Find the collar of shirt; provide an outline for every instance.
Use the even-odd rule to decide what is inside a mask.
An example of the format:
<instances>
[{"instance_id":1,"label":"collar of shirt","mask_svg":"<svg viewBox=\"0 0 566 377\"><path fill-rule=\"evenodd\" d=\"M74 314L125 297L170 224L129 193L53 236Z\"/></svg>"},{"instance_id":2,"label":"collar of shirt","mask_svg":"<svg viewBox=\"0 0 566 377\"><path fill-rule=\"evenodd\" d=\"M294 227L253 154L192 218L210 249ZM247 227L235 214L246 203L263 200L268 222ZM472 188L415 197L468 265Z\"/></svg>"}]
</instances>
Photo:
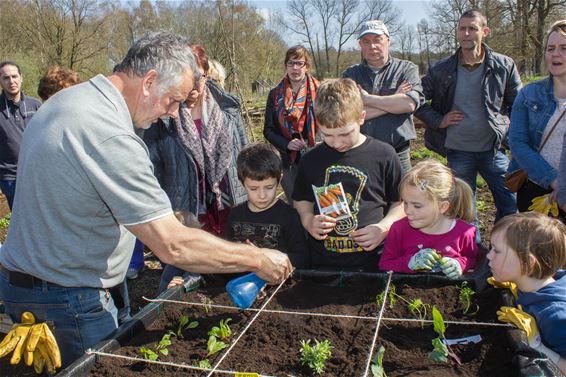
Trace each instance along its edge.
<instances>
[{"instance_id":1,"label":"collar of shirt","mask_svg":"<svg viewBox=\"0 0 566 377\"><path fill-rule=\"evenodd\" d=\"M463 55L462 50L459 51L458 58L458 63L463 67L471 71L477 68L484 62L486 55L486 54L484 49L482 45L482 53L481 57L478 61L470 62L465 62L464 59Z\"/></svg>"}]
</instances>

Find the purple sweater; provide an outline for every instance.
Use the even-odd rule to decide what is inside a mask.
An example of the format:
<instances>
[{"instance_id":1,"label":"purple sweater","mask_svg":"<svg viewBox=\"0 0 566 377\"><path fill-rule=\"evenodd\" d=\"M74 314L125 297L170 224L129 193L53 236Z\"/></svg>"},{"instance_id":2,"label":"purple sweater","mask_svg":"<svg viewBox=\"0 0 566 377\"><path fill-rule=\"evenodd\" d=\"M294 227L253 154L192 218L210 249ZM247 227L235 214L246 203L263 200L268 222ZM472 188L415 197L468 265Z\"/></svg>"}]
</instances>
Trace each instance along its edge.
<instances>
[{"instance_id":1,"label":"purple sweater","mask_svg":"<svg viewBox=\"0 0 566 377\"><path fill-rule=\"evenodd\" d=\"M433 248L442 256L453 258L459 262L464 272L475 267L478 247L475 241L476 235L476 228L459 219L456 220L456 224L449 232L442 234L427 234L417 229L412 228L408 222L407 218L403 218L392 225L385 241L383 253L380 260L379 265L380 270L404 273L414 273L416 272L408 268L409 259L420 250L426 248Z\"/></svg>"}]
</instances>

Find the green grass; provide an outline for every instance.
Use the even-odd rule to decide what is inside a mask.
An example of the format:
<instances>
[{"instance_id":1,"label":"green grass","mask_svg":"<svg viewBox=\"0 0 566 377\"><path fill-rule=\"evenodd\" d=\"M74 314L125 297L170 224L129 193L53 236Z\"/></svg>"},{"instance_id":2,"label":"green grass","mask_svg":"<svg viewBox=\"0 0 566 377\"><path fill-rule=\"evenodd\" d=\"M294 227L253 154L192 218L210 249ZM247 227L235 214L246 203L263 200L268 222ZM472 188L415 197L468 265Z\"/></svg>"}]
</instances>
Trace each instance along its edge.
<instances>
[{"instance_id":1,"label":"green grass","mask_svg":"<svg viewBox=\"0 0 566 377\"><path fill-rule=\"evenodd\" d=\"M5 216L5 217L0 219L0 229L6 229L8 228L10 223L11 213L10 213Z\"/></svg>"},{"instance_id":2,"label":"green grass","mask_svg":"<svg viewBox=\"0 0 566 377\"><path fill-rule=\"evenodd\" d=\"M446 158L430 150L425 147L420 147L420 148L412 150L411 150L410 154L411 160L421 160L427 158L432 158L437 160L446 165L448 163L447 162Z\"/></svg>"}]
</instances>

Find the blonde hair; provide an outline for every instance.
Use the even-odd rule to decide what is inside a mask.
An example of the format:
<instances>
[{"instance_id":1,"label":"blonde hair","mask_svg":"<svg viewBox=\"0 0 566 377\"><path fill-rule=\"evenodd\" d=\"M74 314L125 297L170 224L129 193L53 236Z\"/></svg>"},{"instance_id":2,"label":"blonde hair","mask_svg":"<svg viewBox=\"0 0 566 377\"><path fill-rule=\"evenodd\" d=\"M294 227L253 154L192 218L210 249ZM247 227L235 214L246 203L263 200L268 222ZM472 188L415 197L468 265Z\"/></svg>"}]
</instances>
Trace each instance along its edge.
<instances>
[{"instance_id":1,"label":"blonde hair","mask_svg":"<svg viewBox=\"0 0 566 377\"><path fill-rule=\"evenodd\" d=\"M209 64L208 77L213 80L217 82L222 88L224 88L226 76L226 72L224 67L221 64L221 63L216 60L209 60Z\"/></svg>"},{"instance_id":2,"label":"blonde hair","mask_svg":"<svg viewBox=\"0 0 566 377\"><path fill-rule=\"evenodd\" d=\"M561 221L536 212L526 212L506 216L493 226L492 235L499 232L503 232L504 238L508 246L517 253L521 267L521 273L536 279L544 279L553 276L558 269L566 267L566 226ZM534 257L535 263L531 265L530 254Z\"/></svg>"},{"instance_id":3,"label":"blonde hair","mask_svg":"<svg viewBox=\"0 0 566 377\"><path fill-rule=\"evenodd\" d=\"M411 186L415 187L422 192L427 194L428 198L437 203L444 201L449 203L448 209L444 215L450 218L459 218L469 223L473 222L475 218L473 202L473 194L471 189L467 183L456 177L450 169L436 160L428 159L420 162L407 172L400 184L400 193L406 186Z\"/></svg>"},{"instance_id":4,"label":"blonde hair","mask_svg":"<svg viewBox=\"0 0 566 377\"><path fill-rule=\"evenodd\" d=\"M363 110L363 104L359 90L354 80L341 78L343 79L329 79L323 81L317 91L316 98L314 104L314 115L320 125L330 128L339 128L347 126L354 122L358 121Z\"/></svg>"},{"instance_id":5,"label":"blonde hair","mask_svg":"<svg viewBox=\"0 0 566 377\"><path fill-rule=\"evenodd\" d=\"M566 19L561 19L563 20L556 21L549 29L547 33L546 38L545 49L548 45L548 41L549 37L553 32L557 32L565 36L566 36Z\"/></svg>"}]
</instances>

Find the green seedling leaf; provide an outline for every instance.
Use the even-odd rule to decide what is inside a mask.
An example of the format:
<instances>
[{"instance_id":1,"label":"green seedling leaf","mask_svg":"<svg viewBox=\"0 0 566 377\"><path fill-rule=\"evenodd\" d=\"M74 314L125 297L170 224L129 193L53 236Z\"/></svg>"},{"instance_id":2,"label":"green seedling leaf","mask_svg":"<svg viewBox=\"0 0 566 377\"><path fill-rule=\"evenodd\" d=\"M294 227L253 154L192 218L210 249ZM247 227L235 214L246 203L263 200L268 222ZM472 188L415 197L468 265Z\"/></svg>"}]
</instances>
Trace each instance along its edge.
<instances>
[{"instance_id":1,"label":"green seedling leaf","mask_svg":"<svg viewBox=\"0 0 566 377\"><path fill-rule=\"evenodd\" d=\"M384 346L380 346L380 347L372 361L371 370L373 377L387 377L382 364L385 350Z\"/></svg>"},{"instance_id":2,"label":"green seedling leaf","mask_svg":"<svg viewBox=\"0 0 566 377\"><path fill-rule=\"evenodd\" d=\"M396 289L395 285L391 284L390 283L389 288L389 289L387 293L387 298L389 302L389 305L390 309L393 309L396 303L396 299L401 296L396 294ZM382 292L376 296L376 304L379 309L382 305L385 298L385 292Z\"/></svg>"},{"instance_id":3,"label":"green seedling leaf","mask_svg":"<svg viewBox=\"0 0 566 377\"><path fill-rule=\"evenodd\" d=\"M217 353L223 349L227 347L227 346L224 342L220 341L213 335L212 334L209 338L207 345L207 350L208 352L207 357L211 356Z\"/></svg>"},{"instance_id":4,"label":"green seedling leaf","mask_svg":"<svg viewBox=\"0 0 566 377\"><path fill-rule=\"evenodd\" d=\"M301 361L303 365L307 365L315 374L322 374L324 371L326 365L326 361L330 358L331 354L331 346L329 341L325 340L321 342L315 339L315 345L312 346L310 345L311 339L305 340L301 340L301 346L300 350L301 356Z\"/></svg>"},{"instance_id":5,"label":"green seedling leaf","mask_svg":"<svg viewBox=\"0 0 566 377\"><path fill-rule=\"evenodd\" d=\"M448 361L448 350L446 346L440 338L440 337L432 339L432 344L434 348L433 351L429 352L428 355L432 360L439 362L447 363Z\"/></svg>"},{"instance_id":6,"label":"green seedling leaf","mask_svg":"<svg viewBox=\"0 0 566 377\"><path fill-rule=\"evenodd\" d=\"M220 320L219 326L214 326L208 333L208 335L213 336L214 336L220 340L227 340L231 337L232 332L228 324L232 319L230 318L225 319L227 320Z\"/></svg>"},{"instance_id":7,"label":"green seedling leaf","mask_svg":"<svg viewBox=\"0 0 566 377\"><path fill-rule=\"evenodd\" d=\"M409 311L419 319L421 320L421 328L425 327L424 326L424 320L426 319L428 304L424 304L421 299L416 298L414 299L408 303L408 307Z\"/></svg>"},{"instance_id":8,"label":"green seedling leaf","mask_svg":"<svg viewBox=\"0 0 566 377\"><path fill-rule=\"evenodd\" d=\"M200 361L199 362L197 366L201 368L211 369L211 367L212 367L210 362L209 359L204 359Z\"/></svg>"},{"instance_id":9,"label":"green seedling leaf","mask_svg":"<svg viewBox=\"0 0 566 377\"><path fill-rule=\"evenodd\" d=\"M144 347L140 347L139 351L144 359L149 360L155 361L158 359L159 355L149 348Z\"/></svg>"},{"instance_id":10,"label":"green seedling leaf","mask_svg":"<svg viewBox=\"0 0 566 377\"><path fill-rule=\"evenodd\" d=\"M445 326L444 321L442 315L438 309L434 305L432 308L432 314L434 327L434 331L439 335L439 338L444 339L445 337Z\"/></svg>"},{"instance_id":11,"label":"green seedling leaf","mask_svg":"<svg viewBox=\"0 0 566 377\"><path fill-rule=\"evenodd\" d=\"M472 298L474 294L475 296L475 291L469 287L467 282L465 280L459 287L458 285L459 291L459 301L462 306L464 314L469 315L473 315L479 311L479 307L476 303L475 310L473 311L470 310L472 303Z\"/></svg>"},{"instance_id":12,"label":"green seedling leaf","mask_svg":"<svg viewBox=\"0 0 566 377\"><path fill-rule=\"evenodd\" d=\"M182 337L182 331L188 328L189 329L193 329L197 327L198 327L198 322L196 321L189 322L189 317L186 315L182 315L179 320L178 328L177 328L176 332L170 332L174 335L178 337Z\"/></svg>"}]
</instances>

